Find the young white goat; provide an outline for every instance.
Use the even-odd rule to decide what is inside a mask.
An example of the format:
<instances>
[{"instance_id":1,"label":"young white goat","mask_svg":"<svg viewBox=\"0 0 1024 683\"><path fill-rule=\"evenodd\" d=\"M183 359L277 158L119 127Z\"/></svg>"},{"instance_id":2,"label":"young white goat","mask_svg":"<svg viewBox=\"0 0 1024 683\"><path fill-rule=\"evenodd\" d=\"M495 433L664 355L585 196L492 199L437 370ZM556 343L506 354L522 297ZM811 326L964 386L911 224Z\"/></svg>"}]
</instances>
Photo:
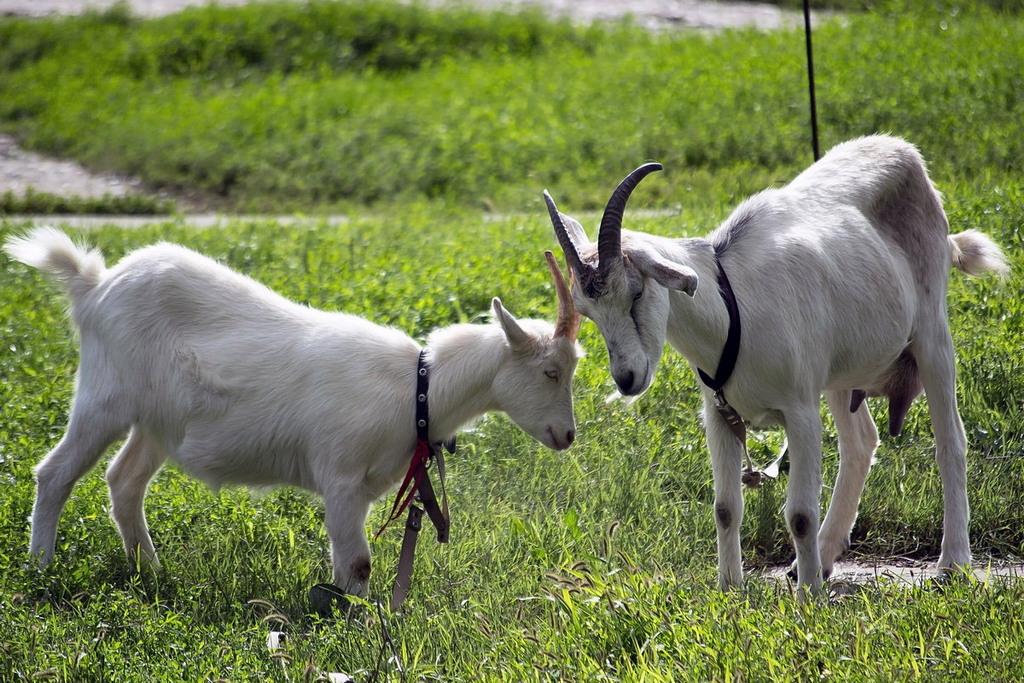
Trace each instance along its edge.
<instances>
[{"instance_id":1,"label":"young white goat","mask_svg":"<svg viewBox=\"0 0 1024 683\"><path fill-rule=\"evenodd\" d=\"M335 584L353 594L365 595L370 572L370 552L364 528L371 503L403 479L416 443L415 396L419 346L403 333L351 315L314 310L286 300L256 282L184 247L164 243L139 249L108 270L99 251L85 251L59 230L40 227L24 238L11 238L5 248L13 258L56 275L70 295L72 319L80 330L80 366L66 435L36 468L37 492L32 517L31 552L44 567L53 559L58 519L76 481L94 466L110 443L131 431L107 472L114 518L130 558L159 565L142 508L148 483L167 458L215 489L227 483L299 486L324 497ZM557 326L539 320L517 320L494 298L495 325L455 325L434 331L428 339L430 441L447 441L463 425L486 412L500 410L546 447L564 450L575 440L571 380L579 357L575 339L580 321L560 272L548 254L559 298Z\"/></svg>"},{"instance_id":2,"label":"young white goat","mask_svg":"<svg viewBox=\"0 0 1024 683\"><path fill-rule=\"evenodd\" d=\"M621 230L623 207L638 182L660 165L643 165L623 180L606 207L597 244L591 244L579 223L560 213L545 192L551 219L574 276L572 292L579 313L595 321L607 345L612 375L622 395L638 395L652 383L666 339L714 386L725 380L719 391L703 387L705 428L714 473L719 583L723 588L743 582L739 531L743 512L741 469L744 445L730 426L727 405L754 426L783 425L791 461L785 517L795 545L799 585L817 592L846 547L879 436L863 397L883 395L890 399L890 432L898 433L910 403L924 388L933 425L944 498L944 533L938 567L943 572L970 564L964 430L957 411L954 351L945 310L950 265L971 274L1007 270L1001 250L987 237L971 229L950 237L946 216L916 148L896 137L872 136L841 144L783 188L764 191L747 200L708 238L672 239ZM841 464L831 505L819 530L822 427L819 408L822 391L836 421ZM741 329L736 356L725 350ZM730 377L729 355L736 361ZM730 299L739 315L730 315Z\"/></svg>"}]
</instances>

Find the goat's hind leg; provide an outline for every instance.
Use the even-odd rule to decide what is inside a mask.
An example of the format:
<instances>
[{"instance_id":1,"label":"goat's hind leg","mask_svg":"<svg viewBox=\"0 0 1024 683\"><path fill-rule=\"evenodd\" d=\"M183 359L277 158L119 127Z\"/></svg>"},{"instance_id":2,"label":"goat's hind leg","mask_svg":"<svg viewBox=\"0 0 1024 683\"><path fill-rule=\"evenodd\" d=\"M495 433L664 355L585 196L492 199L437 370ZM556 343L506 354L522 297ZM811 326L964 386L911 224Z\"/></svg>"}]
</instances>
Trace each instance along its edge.
<instances>
[{"instance_id":1,"label":"goat's hind leg","mask_svg":"<svg viewBox=\"0 0 1024 683\"><path fill-rule=\"evenodd\" d=\"M818 538L820 526L821 446L822 429L818 401L814 400L805 405L788 410L783 414L790 453L790 471L787 493L785 516L796 551L796 559L800 595L804 596L807 589L813 594L821 593L823 583L822 566Z\"/></svg>"},{"instance_id":2,"label":"goat's hind leg","mask_svg":"<svg viewBox=\"0 0 1024 683\"><path fill-rule=\"evenodd\" d=\"M966 436L957 408L955 354L942 301L943 308L926 317L927 327L921 330L913 345L913 352L916 358L925 391L936 444L936 460L939 468L942 486L944 510L943 535L938 570L943 573L968 567L971 561L968 525L970 516L966 482Z\"/></svg>"},{"instance_id":3,"label":"goat's hind leg","mask_svg":"<svg viewBox=\"0 0 1024 683\"><path fill-rule=\"evenodd\" d=\"M31 522L30 555L36 559L41 567L47 566L54 556L58 523L64 507L76 482L96 464L108 446L129 427L110 411L100 407L101 402L86 396L75 396L67 430L59 443L35 468L37 487Z\"/></svg>"},{"instance_id":4,"label":"goat's hind leg","mask_svg":"<svg viewBox=\"0 0 1024 683\"><path fill-rule=\"evenodd\" d=\"M851 391L830 391L825 393L826 401L834 417L839 442L840 464L834 491L818 536L823 576L826 580L832 572L836 560L848 549L850 534L856 519L860 500L879 441L877 429L871 416L866 402L862 402L854 414L849 411Z\"/></svg>"},{"instance_id":5,"label":"goat's hind leg","mask_svg":"<svg viewBox=\"0 0 1024 683\"><path fill-rule=\"evenodd\" d=\"M140 561L159 569L159 561L147 526L144 509L144 501L148 484L165 460L166 456L160 446L138 426L135 426L121 449L110 465L106 474L111 500L111 514L118 527L129 559L134 564Z\"/></svg>"}]
</instances>

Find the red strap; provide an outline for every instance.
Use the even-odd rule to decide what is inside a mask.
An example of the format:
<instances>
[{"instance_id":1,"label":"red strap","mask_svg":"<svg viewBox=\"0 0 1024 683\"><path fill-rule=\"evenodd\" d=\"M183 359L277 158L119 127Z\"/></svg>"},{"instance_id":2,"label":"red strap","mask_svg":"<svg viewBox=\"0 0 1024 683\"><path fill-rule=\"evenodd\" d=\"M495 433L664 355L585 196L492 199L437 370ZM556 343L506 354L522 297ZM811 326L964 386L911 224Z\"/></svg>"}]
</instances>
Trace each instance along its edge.
<instances>
[{"instance_id":1,"label":"red strap","mask_svg":"<svg viewBox=\"0 0 1024 683\"><path fill-rule=\"evenodd\" d=\"M421 439L417 439L416 447L408 470L397 494L389 517L375 534L374 539L378 538L391 522L397 519L405 510L412 500L426 472L431 452L429 444ZM412 486L406 491L412 481Z\"/></svg>"}]
</instances>

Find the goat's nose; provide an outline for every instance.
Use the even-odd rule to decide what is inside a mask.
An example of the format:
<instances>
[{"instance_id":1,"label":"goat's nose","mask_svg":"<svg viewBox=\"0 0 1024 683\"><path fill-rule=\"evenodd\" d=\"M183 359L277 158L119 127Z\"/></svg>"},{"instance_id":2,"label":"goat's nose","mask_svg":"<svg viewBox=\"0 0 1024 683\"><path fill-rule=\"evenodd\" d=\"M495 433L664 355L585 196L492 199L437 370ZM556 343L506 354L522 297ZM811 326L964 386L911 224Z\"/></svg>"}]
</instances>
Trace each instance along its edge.
<instances>
[{"instance_id":1,"label":"goat's nose","mask_svg":"<svg viewBox=\"0 0 1024 683\"><path fill-rule=\"evenodd\" d=\"M636 392L633 391L635 378L635 374L632 370L628 370L615 377L616 384L617 384L621 393L625 395L631 395Z\"/></svg>"},{"instance_id":2,"label":"goat's nose","mask_svg":"<svg viewBox=\"0 0 1024 683\"><path fill-rule=\"evenodd\" d=\"M567 445L571 445L575 439L575 429L571 429L567 432L566 437Z\"/></svg>"}]
</instances>

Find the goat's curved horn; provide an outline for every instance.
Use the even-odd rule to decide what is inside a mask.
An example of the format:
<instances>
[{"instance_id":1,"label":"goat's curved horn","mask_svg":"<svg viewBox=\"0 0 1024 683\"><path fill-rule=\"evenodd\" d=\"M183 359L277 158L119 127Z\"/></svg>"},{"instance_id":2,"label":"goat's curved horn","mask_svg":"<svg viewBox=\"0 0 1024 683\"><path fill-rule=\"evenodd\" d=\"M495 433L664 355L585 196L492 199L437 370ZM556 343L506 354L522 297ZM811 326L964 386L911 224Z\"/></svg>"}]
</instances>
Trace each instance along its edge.
<instances>
[{"instance_id":1,"label":"goat's curved horn","mask_svg":"<svg viewBox=\"0 0 1024 683\"><path fill-rule=\"evenodd\" d=\"M621 242L620 238L624 209L631 194L640 181L649 174L656 171L662 170L663 166L655 162L642 165L634 170L621 181L609 200L601 220L598 242L599 269L603 271L613 262L621 258Z\"/></svg>"},{"instance_id":2,"label":"goat's curved horn","mask_svg":"<svg viewBox=\"0 0 1024 683\"><path fill-rule=\"evenodd\" d=\"M581 275L586 269L579 255L578 247L569 233L562 216L547 190L543 190L543 194L554 229L555 234L564 253L570 269Z\"/></svg>"},{"instance_id":3,"label":"goat's curved horn","mask_svg":"<svg viewBox=\"0 0 1024 683\"><path fill-rule=\"evenodd\" d=\"M581 322L581 317L575 307L569 287L555 258L551 251L545 251L545 257L553 278L558 302L558 313L554 336L567 338L571 341L576 341Z\"/></svg>"}]
</instances>

